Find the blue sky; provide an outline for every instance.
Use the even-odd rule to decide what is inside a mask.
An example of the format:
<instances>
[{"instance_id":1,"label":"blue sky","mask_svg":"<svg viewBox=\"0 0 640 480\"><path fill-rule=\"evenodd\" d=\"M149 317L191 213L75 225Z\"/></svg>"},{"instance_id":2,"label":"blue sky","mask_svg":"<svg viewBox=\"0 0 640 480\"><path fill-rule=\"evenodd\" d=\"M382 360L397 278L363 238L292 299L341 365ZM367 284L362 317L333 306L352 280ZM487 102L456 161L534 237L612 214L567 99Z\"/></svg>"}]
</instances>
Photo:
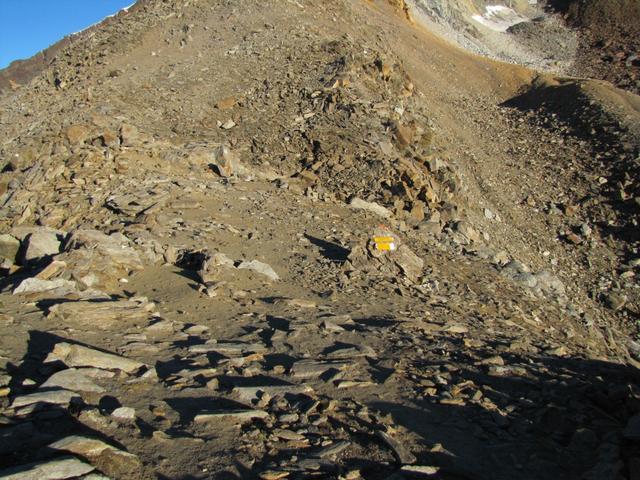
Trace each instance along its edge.
<instances>
[{"instance_id":1,"label":"blue sky","mask_svg":"<svg viewBox=\"0 0 640 480\"><path fill-rule=\"evenodd\" d=\"M132 4L135 0L0 0L0 69L5 67L14 60L28 58L71 33L79 31Z\"/></svg>"}]
</instances>

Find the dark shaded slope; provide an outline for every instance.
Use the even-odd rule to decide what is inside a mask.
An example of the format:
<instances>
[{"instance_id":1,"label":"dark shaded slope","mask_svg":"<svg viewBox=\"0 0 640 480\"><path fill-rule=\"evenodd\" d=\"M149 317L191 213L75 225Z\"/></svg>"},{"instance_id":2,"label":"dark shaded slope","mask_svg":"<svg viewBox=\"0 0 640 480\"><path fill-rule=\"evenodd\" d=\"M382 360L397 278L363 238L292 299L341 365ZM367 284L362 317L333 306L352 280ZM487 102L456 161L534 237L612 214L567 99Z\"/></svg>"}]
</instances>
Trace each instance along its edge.
<instances>
[{"instance_id":1,"label":"dark shaded slope","mask_svg":"<svg viewBox=\"0 0 640 480\"><path fill-rule=\"evenodd\" d=\"M576 75L607 80L619 87L635 93L640 93L640 2L636 0L549 0L548 4L553 9L562 13L570 25L578 29L580 33L580 43L576 63Z\"/></svg>"}]
</instances>

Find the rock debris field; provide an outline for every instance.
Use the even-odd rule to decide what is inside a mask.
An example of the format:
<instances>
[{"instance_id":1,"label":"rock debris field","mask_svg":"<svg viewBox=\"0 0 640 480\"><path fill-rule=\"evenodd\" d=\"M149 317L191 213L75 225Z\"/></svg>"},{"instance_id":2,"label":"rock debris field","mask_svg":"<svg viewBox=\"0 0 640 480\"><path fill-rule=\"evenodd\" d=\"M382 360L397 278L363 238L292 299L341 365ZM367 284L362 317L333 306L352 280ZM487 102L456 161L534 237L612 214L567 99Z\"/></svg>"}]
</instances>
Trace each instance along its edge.
<instances>
[{"instance_id":1,"label":"rock debris field","mask_svg":"<svg viewBox=\"0 0 640 480\"><path fill-rule=\"evenodd\" d=\"M638 242L640 98L600 81L555 76L475 56L446 43L414 19L404 1L140 0L132 8L66 41L41 73L0 93L0 478L16 480L109 479L469 479L640 479L640 435Z\"/></svg>"}]
</instances>

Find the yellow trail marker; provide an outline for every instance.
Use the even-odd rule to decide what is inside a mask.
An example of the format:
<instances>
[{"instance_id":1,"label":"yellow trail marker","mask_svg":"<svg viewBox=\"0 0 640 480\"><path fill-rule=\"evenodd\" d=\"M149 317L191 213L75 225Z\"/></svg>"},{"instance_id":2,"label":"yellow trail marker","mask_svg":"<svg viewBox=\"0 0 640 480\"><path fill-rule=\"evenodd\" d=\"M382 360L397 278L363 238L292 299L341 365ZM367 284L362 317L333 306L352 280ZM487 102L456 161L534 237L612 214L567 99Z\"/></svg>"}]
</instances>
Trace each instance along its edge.
<instances>
[{"instance_id":1,"label":"yellow trail marker","mask_svg":"<svg viewBox=\"0 0 640 480\"><path fill-rule=\"evenodd\" d=\"M387 236L377 236L372 238L375 244L376 249L380 251L392 251L396 249L395 240L393 237Z\"/></svg>"}]
</instances>

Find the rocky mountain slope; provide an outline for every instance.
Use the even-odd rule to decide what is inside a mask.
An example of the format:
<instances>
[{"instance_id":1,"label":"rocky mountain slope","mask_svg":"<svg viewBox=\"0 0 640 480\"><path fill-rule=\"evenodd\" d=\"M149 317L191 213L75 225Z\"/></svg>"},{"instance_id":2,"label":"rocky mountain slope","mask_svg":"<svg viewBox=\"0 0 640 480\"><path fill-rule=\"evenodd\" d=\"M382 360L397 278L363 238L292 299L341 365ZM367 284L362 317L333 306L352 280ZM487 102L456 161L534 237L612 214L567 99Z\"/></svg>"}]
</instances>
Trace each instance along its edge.
<instances>
[{"instance_id":1,"label":"rocky mountain slope","mask_svg":"<svg viewBox=\"0 0 640 480\"><path fill-rule=\"evenodd\" d=\"M241 478L634 479L640 469L640 392L638 388L638 246L640 98L603 82L554 76L476 56L455 47L429 30L410 3L350 0L310 1L145 0L66 45L33 80L0 93L0 256L2 260L0 334L0 478L170 479Z\"/></svg>"},{"instance_id":2,"label":"rocky mountain slope","mask_svg":"<svg viewBox=\"0 0 640 480\"><path fill-rule=\"evenodd\" d=\"M575 66L575 75L600 78L611 82L620 87L638 94L640 90L640 26L638 20L640 16L640 3L634 0L590 0L584 1L552 0L548 2L550 8L561 13L570 25L579 31L579 47L577 51Z\"/></svg>"}]
</instances>

